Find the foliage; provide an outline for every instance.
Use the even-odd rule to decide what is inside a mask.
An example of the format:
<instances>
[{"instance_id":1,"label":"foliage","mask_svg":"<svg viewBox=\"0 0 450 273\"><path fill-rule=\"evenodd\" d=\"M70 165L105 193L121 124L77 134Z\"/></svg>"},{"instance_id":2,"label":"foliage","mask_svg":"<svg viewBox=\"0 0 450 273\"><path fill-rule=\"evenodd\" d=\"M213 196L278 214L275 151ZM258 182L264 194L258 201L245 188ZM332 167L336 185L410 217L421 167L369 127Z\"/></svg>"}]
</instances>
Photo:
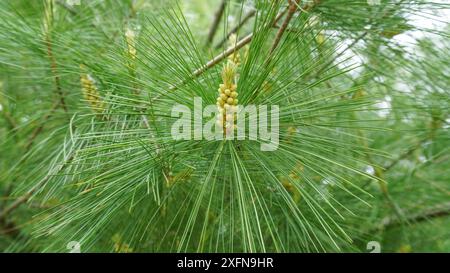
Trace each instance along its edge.
<instances>
[{"instance_id":1,"label":"foliage","mask_svg":"<svg viewBox=\"0 0 450 273\"><path fill-rule=\"evenodd\" d=\"M78 241L85 252L365 252L367 241L380 241L384 252L450 251L450 237L447 229L450 187L449 90L450 76L448 4L426 1L381 1L378 6L359 0L332 0L298 1L289 20L289 13L277 16L297 1L227 0L213 40L207 41L220 1L81 0L80 6L57 0L0 2L0 225L0 249L7 252L66 252L68 242ZM234 46L230 53L232 62L241 61L232 68L240 104L276 105L280 106L280 142L277 151L260 151L260 140L174 140L171 134L173 104L183 104L194 110L194 97L202 98L204 104L215 104L222 83L231 88L221 73L229 69L230 57L213 63L207 62ZM229 32L250 13L249 17L229 40ZM252 41L239 48L239 43L249 37ZM420 26L433 21L433 26Z\"/></svg>"}]
</instances>

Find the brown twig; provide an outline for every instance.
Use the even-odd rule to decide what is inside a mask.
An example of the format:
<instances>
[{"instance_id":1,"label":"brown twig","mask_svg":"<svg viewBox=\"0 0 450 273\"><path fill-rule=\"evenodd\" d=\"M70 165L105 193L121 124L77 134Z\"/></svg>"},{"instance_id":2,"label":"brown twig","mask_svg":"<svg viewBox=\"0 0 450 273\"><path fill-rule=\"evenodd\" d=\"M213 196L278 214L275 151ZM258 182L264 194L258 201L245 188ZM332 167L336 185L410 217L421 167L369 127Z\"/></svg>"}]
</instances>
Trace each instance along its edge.
<instances>
[{"instance_id":1,"label":"brown twig","mask_svg":"<svg viewBox=\"0 0 450 273\"><path fill-rule=\"evenodd\" d=\"M185 84L191 79L195 78L199 76L206 71L222 61L235 52L251 42L254 34L250 32L250 34L246 36L235 44L235 45L229 48L215 57L209 61L204 65L193 72L189 78L183 81L176 85L170 87L168 91L173 91L177 89L181 85ZM286 9L277 15L272 24L275 25L282 17L286 13ZM157 100L162 94L156 96L153 100Z\"/></svg>"},{"instance_id":2,"label":"brown twig","mask_svg":"<svg viewBox=\"0 0 450 273\"><path fill-rule=\"evenodd\" d=\"M287 15L277 33L274 41L269 52L269 56L271 56L273 52L276 48L278 45L280 41L294 14L297 10L300 3L300 0L288 0L289 4Z\"/></svg>"},{"instance_id":3,"label":"brown twig","mask_svg":"<svg viewBox=\"0 0 450 273\"><path fill-rule=\"evenodd\" d=\"M387 171L394 167L395 166L402 160L408 157L421 147L421 145L427 141L428 141L428 138L424 139L418 143L402 154L398 157L392 162L383 169L386 171Z\"/></svg>"},{"instance_id":4,"label":"brown twig","mask_svg":"<svg viewBox=\"0 0 450 273\"><path fill-rule=\"evenodd\" d=\"M377 179L376 180L378 183L380 190L388 204L391 208L399 220L404 219L404 215L402 210L398 204L394 200L391 196L389 192L385 178L385 173L383 169L376 165L371 155L369 150L369 146L366 140L365 132L358 130L358 134L361 138L362 146L364 147L366 156L368 162L374 169L374 175Z\"/></svg>"},{"instance_id":5,"label":"brown twig","mask_svg":"<svg viewBox=\"0 0 450 273\"><path fill-rule=\"evenodd\" d=\"M3 209L0 213L0 221L4 220L6 216L19 207L23 204L27 202L33 194L34 193L51 178L54 174L59 172L62 171L73 158L73 154L54 172L51 173L53 174L49 174L43 178L40 182L36 183L28 192L21 196L12 203L7 207Z\"/></svg>"},{"instance_id":6,"label":"brown twig","mask_svg":"<svg viewBox=\"0 0 450 273\"><path fill-rule=\"evenodd\" d=\"M48 55L51 60L51 64L52 72L55 76L55 82L59 96L60 96L60 100L55 103L51 109L43 118L41 125L34 130L32 134L25 147L25 150L28 152L38 135L42 132L46 123L61 104L65 112L67 112L67 108L65 104L64 97L60 86L60 82L59 77L56 72L56 62L53 56L50 39L48 35L46 41L47 47L47 51ZM3 222L5 218L11 211L15 209L30 198L32 194L42 183L39 183L34 187L26 194L22 196L0 212L0 221Z\"/></svg>"},{"instance_id":7,"label":"brown twig","mask_svg":"<svg viewBox=\"0 0 450 273\"><path fill-rule=\"evenodd\" d=\"M410 156L417 150L425 143L428 141L433 140L433 139L438 128L433 127L429 133L426 137L424 137L414 145L399 156L393 161L389 164L384 167L383 170L385 173L394 167L400 162ZM368 180L362 187L362 189L365 189L372 181L373 180Z\"/></svg>"},{"instance_id":8,"label":"brown twig","mask_svg":"<svg viewBox=\"0 0 450 273\"><path fill-rule=\"evenodd\" d=\"M17 199L9 206L4 209L3 210L0 214L0 220L3 220L9 213L17 208L22 204L26 202L31 196L36 189L37 191L37 187L33 187L32 191L30 191L23 195ZM41 185L40 183L37 185Z\"/></svg>"},{"instance_id":9,"label":"brown twig","mask_svg":"<svg viewBox=\"0 0 450 273\"><path fill-rule=\"evenodd\" d=\"M0 224L1 226L0 231L0 235L10 236L13 237L13 238L18 236L19 234L19 227L14 224L15 223L9 222L5 222L4 220L0 220Z\"/></svg>"},{"instance_id":10,"label":"brown twig","mask_svg":"<svg viewBox=\"0 0 450 273\"><path fill-rule=\"evenodd\" d=\"M450 216L450 202L445 203L429 209L427 209L417 214L413 214L405 217L405 221L400 221L397 217L391 218L393 217L387 217L383 219L381 223L377 229L380 230L400 225L404 223L417 223L425 221L430 219L442 217Z\"/></svg>"},{"instance_id":11,"label":"brown twig","mask_svg":"<svg viewBox=\"0 0 450 273\"><path fill-rule=\"evenodd\" d=\"M286 28L286 32L289 33L302 33L302 30L297 28ZM273 28L278 29L282 28L281 27L281 26L277 24L278 25L274 25Z\"/></svg>"},{"instance_id":12,"label":"brown twig","mask_svg":"<svg viewBox=\"0 0 450 273\"><path fill-rule=\"evenodd\" d=\"M239 31L240 28L243 28L241 27L256 14L256 10L251 10L251 11L247 13L241 21L235 27L230 30L227 34L216 46L217 49L221 47L222 47L222 45L226 43L231 36L232 35Z\"/></svg>"},{"instance_id":13,"label":"brown twig","mask_svg":"<svg viewBox=\"0 0 450 273\"><path fill-rule=\"evenodd\" d=\"M253 37L253 32L242 39L238 42L237 42L235 46L228 48L228 49L212 59L203 66L200 68L194 71L192 75L194 77L196 77L200 75L208 69L212 67L217 64L223 60L249 43L250 43Z\"/></svg>"},{"instance_id":14,"label":"brown twig","mask_svg":"<svg viewBox=\"0 0 450 273\"><path fill-rule=\"evenodd\" d=\"M51 66L51 70L54 77L56 88L56 90L59 96L60 100L60 104L67 114L68 110L65 101L63 92L61 86L60 79L59 75L57 71L57 65L56 60L53 54L51 39L48 33L45 41L47 48L47 54L50 60Z\"/></svg>"},{"instance_id":15,"label":"brown twig","mask_svg":"<svg viewBox=\"0 0 450 273\"><path fill-rule=\"evenodd\" d=\"M30 149L38 135L42 132L45 125L46 121L48 121L59 106L61 104L65 112L67 112L67 109L64 98L60 82L60 78L57 72L57 65L56 60L54 56L51 41L50 36L47 32L45 39L45 43L47 48L47 54L51 62L51 70L54 75L57 92L60 97L59 101L55 103L49 113L44 116L42 124L37 128L33 132L30 138L25 147L27 151ZM28 192L17 199L9 206L4 208L0 213L0 223L5 223L5 219L8 214L17 208L21 205L27 202L32 195L39 187L47 182L50 178L50 176L46 176L46 177L29 190ZM71 15L75 16L79 13L63 1L59 0L55 2L68 11ZM65 168L66 164L73 158L71 156L63 165L58 171L60 171ZM134 9L132 13L127 19L128 20L136 14ZM97 29L98 29L98 26L94 24L90 25ZM101 32L109 39L110 39L103 30ZM5 116L5 118L9 118Z\"/></svg>"},{"instance_id":16,"label":"brown twig","mask_svg":"<svg viewBox=\"0 0 450 273\"><path fill-rule=\"evenodd\" d=\"M51 30L53 23L53 2L50 2L49 6L45 5L45 14L44 29L43 33L44 37L44 41L47 51L47 55L50 61L50 69L54 79L56 87L56 91L59 97L60 104L66 113L68 112L66 105L64 96L61 85L60 77L58 73L58 67L56 59L53 53L53 47L51 34Z\"/></svg>"},{"instance_id":17,"label":"brown twig","mask_svg":"<svg viewBox=\"0 0 450 273\"><path fill-rule=\"evenodd\" d=\"M207 46L211 44L217 31L220 21L224 12L227 0L222 0L221 5L220 3L219 9L215 12L214 17L213 23L210 30L208 34L206 45Z\"/></svg>"}]
</instances>

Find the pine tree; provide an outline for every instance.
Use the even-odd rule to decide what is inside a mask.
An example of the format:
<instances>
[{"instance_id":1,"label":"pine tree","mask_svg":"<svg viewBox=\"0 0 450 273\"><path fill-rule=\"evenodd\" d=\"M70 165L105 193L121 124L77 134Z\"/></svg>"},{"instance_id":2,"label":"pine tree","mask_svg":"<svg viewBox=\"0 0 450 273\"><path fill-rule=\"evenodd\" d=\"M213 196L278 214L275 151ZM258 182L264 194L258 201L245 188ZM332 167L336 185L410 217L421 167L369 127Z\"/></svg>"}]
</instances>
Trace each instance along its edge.
<instances>
[{"instance_id":1,"label":"pine tree","mask_svg":"<svg viewBox=\"0 0 450 273\"><path fill-rule=\"evenodd\" d=\"M71 242L78 242L82 252L366 252L370 241L380 242L382 252L450 251L449 223L450 163L449 156L450 86L448 5L443 1L367 0L207 0L110 0L75 1L53 0L27 1L0 1L0 250L7 252L67 252ZM265 139L227 139L226 135L241 130L236 109L248 105L279 106L279 143L270 152L261 149ZM183 105L194 114L198 98L206 105L214 105L219 113L214 121L225 137L221 140L198 139L193 131L190 139L173 139L172 128L178 118L173 115L173 105Z\"/></svg>"}]
</instances>

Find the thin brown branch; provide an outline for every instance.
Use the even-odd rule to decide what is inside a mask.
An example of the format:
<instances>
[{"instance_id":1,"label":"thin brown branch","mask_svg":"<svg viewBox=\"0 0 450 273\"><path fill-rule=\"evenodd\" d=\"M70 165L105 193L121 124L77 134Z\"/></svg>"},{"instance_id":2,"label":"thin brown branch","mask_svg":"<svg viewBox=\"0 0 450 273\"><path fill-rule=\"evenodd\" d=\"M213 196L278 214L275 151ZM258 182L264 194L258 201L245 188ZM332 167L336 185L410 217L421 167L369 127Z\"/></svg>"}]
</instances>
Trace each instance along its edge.
<instances>
[{"instance_id":1,"label":"thin brown branch","mask_svg":"<svg viewBox=\"0 0 450 273\"><path fill-rule=\"evenodd\" d=\"M25 147L25 150L28 152L33 144L38 135L42 132L44 127L46 123L50 118L59 106L61 102L57 101L53 106L49 113L47 113L44 117L42 122L40 126L35 129L32 134ZM29 192L18 199L14 202L8 207L7 208L5 203L2 207L6 207L5 208L0 214L0 222L4 222L5 221L5 217L9 214L10 211L14 210L23 203L26 202L35 190L34 187ZM38 186L42 185L38 182ZM12 188L9 190L12 191Z\"/></svg>"},{"instance_id":2,"label":"thin brown branch","mask_svg":"<svg viewBox=\"0 0 450 273\"><path fill-rule=\"evenodd\" d=\"M47 49L47 54L50 60L51 64L51 70L54 75L54 77L58 95L60 96L60 100L54 104L50 112L45 115L42 122L40 126L34 130L32 134L25 147L27 151L30 149L38 135L42 132L45 125L46 121L48 121L59 106L60 104L66 113L68 111L65 102L61 86L59 74L58 76L57 71L57 65L56 60L53 54L52 44L51 41L50 36L47 32L45 42ZM42 180L29 190L28 192L17 199L10 205L6 208L6 204L3 204L5 208L0 212L0 222L4 223L7 215L8 215L23 204L27 202L34 192L35 192L44 184L49 180L51 176L49 175ZM58 0L56 3L68 11L71 15L75 16L79 14L73 8L69 6L63 1ZM62 170L66 167L67 163L71 161L73 157L71 157L59 168L58 172ZM127 20L136 14L134 9L132 13L127 19ZM93 27L98 29L98 26L94 24L91 24ZM103 30L102 32L108 39L110 39Z\"/></svg>"},{"instance_id":3,"label":"thin brown branch","mask_svg":"<svg viewBox=\"0 0 450 273\"><path fill-rule=\"evenodd\" d=\"M218 43L217 42L216 48L219 48L223 46L223 44L225 44L231 36L232 35L236 33L256 14L256 10L251 10L251 11L247 13L237 25L229 31L225 37Z\"/></svg>"},{"instance_id":4,"label":"thin brown branch","mask_svg":"<svg viewBox=\"0 0 450 273\"><path fill-rule=\"evenodd\" d=\"M45 41L47 48L47 54L50 60L51 66L51 70L54 77L56 88L56 90L60 100L60 104L64 110L65 112L69 112L66 105L63 91L62 91L60 79L57 69L57 63L55 58L53 54L53 52L51 40L49 35L47 34L46 40Z\"/></svg>"},{"instance_id":5,"label":"thin brown branch","mask_svg":"<svg viewBox=\"0 0 450 273\"><path fill-rule=\"evenodd\" d=\"M17 237L19 234L19 227L14 224L15 223L9 222L5 222L4 220L0 220L0 235L6 236Z\"/></svg>"},{"instance_id":6,"label":"thin brown branch","mask_svg":"<svg viewBox=\"0 0 450 273\"><path fill-rule=\"evenodd\" d=\"M243 47L249 43L250 43L253 37L253 33L251 33L239 41L237 42L235 46L229 48L215 57L209 61L204 65L193 72L190 78L187 79L175 86L170 87L168 91L173 91L177 89L180 85L184 85L185 84L191 79L195 78L199 76L206 71L219 63L235 52ZM161 96L158 96L154 99L157 99Z\"/></svg>"},{"instance_id":7,"label":"thin brown branch","mask_svg":"<svg viewBox=\"0 0 450 273\"><path fill-rule=\"evenodd\" d=\"M13 184L11 184L13 183L9 184L5 191L3 195L5 197L2 197L2 203L0 205L0 210L4 210L2 209L5 208L10 195L11 195L13 188Z\"/></svg>"},{"instance_id":8,"label":"thin brown branch","mask_svg":"<svg viewBox=\"0 0 450 273\"><path fill-rule=\"evenodd\" d=\"M300 0L288 0L289 4L287 15L277 33L274 41L269 52L269 57L273 53L276 48L281 40L282 37L292 18L294 14L297 10L300 3Z\"/></svg>"},{"instance_id":9,"label":"thin brown branch","mask_svg":"<svg viewBox=\"0 0 450 273\"><path fill-rule=\"evenodd\" d=\"M361 138L363 148L364 146L366 157L368 162L374 169L374 175L377 179L376 180L378 183L380 190L388 204L391 208L399 220L404 219L404 215L402 210L400 207L391 196L389 192L383 169L376 165L370 153L369 146L366 140L367 140L364 132L358 129L358 134Z\"/></svg>"},{"instance_id":10,"label":"thin brown branch","mask_svg":"<svg viewBox=\"0 0 450 273\"><path fill-rule=\"evenodd\" d=\"M404 221L400 221L397 217L391 218L393 217L387 217L383 219L378 229L380 230L397 226L401 225L405 223L418 223L437 218L450 216L450 202L445 203L432 208L427 209L421 212L416 214L412 214L406 217Z\"/></svg>"},{"instance_id":11,"label":"thin brown branch","mask_svg":"<svg viewBox=\"0 0 450 273\"><path fill-rule=\"evenodd\" d=\"M193 76L196 77L200 75L208 69L219 63L223 60L249 43L250 43L253 37L253 32L242 39L238 42L237 42L235 46L228 48L228 49L212 59L206 64L202 67L198 69L193 72Z\"/></svg>"},{"instance_id":12,"label":"thin brown branch","mask_svg":"<svg viewBox=\"0 0 450 273\"><path fill-rule=\"evenodd\" d=\"M0 213L0 221L4 221L7 215L8 215L13 211L18 208L23 204L27 202L36 191L50 179L53 175L62 171L73 158L72 154L62 165L53 172L52 173L47 175L40 181L33 186L29 191L18 198L12 203L7 207L3 209Z\"/></svg>"},{"instance_id":13,"label":"thin brown branch","mask_svg":"<svg viewBox=\"0 0 450 273\"><path fill-rule=\"evenodd\" d=\"M213 23L210 30L208 34L206 45L207 46L211 44L217 31L219 24L225 9L227 0L222 0L221 5L220 3L219 9L215 12L214 17Z\"/></svg>"},{"instance_id":14,"label":"thin brown branch","mask_svg":"<svg viewBox=\"0 0 450 273\"><path fill-rule=\"evenodd\" d=\"M404 159L408 158L410 156L417 150L425 143L434 139L435 133L438 128L433 127L429 133L428 136L424 137L414 145L400 155L388 165L383 168L383 171L386 172L390 170L394 167L400 162ZM373 180L368 180L362 187L362 189L365 189L372 181Z\"/></svg>"},{"instance_id":15,"label":"thin brown branch","mask_svg":"<svg viewBox=\"0 0 450 273\"><path fill-rule=\"evenodd\" d=\"M434 117L433 115L432 119L433 119L431 123L431 128L427 136L424 137L408 150L402 154L390 164L385 167L386 171L394 167L402 160L408 157L414 153L417 150L422 147L422 145L428 141L432 141L435 137L436 131L442 127L440 126L436 126L436 120L439 120L439 117Z\"/></svg>"},{"instance_id":16,"label":"thin brown branch","mask_svg":"<svg viewBox=\"0 0 450 273\"><path fill-rule=\"evenodd\" d=\"M386 171L387 171L394 167L402 160L408 157L412 154L418 149L419 149L424 142L428 141L428 138L423 140L418 143L402 154L398 157L392 162L383 169Z\"/></svg>"},{"instance_id":17,"label":"thin brown branch","mask_svg":"<svg viewBox=\"0 0 450 273\"><path fill-rule=\"evenodd\" d=\"M254 34L250 32L250 34L246 36L235 44L235 45L229 48L215 57L209 61L203 66L194 71L190 77L180 83L169 88L169 91L173 91L177 89L181 85L185 84L191 79L195 78L199 76L206 71L219 63L235 52L251 42ZM278 14L272 23L273 26L279 21L286 12L286 10L284 10ZM154 100L158 99L161 95L161 94L152 99Z\"/></svg>"},{"instance_id":18,"label":"thin brown branch","mask_svg":"<svg viewBox=\"0 0 450 273\"><path fill-rule=\"evenodd\" d=\"M23 195L17 199L9 206L4 209L0 214L0 220L2 220L12 211L16 209L22 204L26 202L30 198L33 193L33 192L37 190L37 187L33 187L32 191L30 191ZM39 185L41 185L40 182Z\"/></svg>"},{"instance_id":19,"label":"thin brown branch","mask_svg":"<svg viewBox=\"0 0 450 273\"><path fill-rule=\"evenodd\" d=\"M291 33L302 33L302 30L295 28L286 28L286 31L284 32ZM274 25L273 28L278 29L282 28L281 27L280 25Z\"/></svg>"}]
</instances>

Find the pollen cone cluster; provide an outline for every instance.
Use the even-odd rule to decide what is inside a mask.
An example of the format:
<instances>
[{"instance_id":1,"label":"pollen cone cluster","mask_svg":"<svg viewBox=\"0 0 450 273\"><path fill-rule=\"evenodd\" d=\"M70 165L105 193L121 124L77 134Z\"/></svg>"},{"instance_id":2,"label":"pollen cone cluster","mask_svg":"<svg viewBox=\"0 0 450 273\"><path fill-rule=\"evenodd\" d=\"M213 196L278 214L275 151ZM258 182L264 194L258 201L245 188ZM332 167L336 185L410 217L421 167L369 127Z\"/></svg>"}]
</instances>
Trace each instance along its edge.
<instances>
[{"instance_id":1,"label":"pollen cone cluster","mask_svg":"<svg viewBox=\"0 0 450 273\"><path fill-rule=\"evenodd\" d=\"M224 67L222 71L222 82L218 90L219 91L219 95L217 99L217 103L219 114L217 117L217 121L218 125L223 127L224 134L228 134L238 127L236 127L238 97L236 80L237 76L237 69L241 62L241 58L240 53L236 51L228 57L228 62ZM237 38L235 34L230 37L229 44L230 46L234 46L236 44Z\"/></svg>"},{"instance_id":2,"label":"pollen cone cluster","mask_svg":"<svg viewBox=\"0 0 450 273\"><path fill-rule=\"evenodd\" d=\"M104 104L102 100L101 99L100 94L96 86L95 81L91 75L85 73L81 73L80 80L82 89L82 93L84 98L90 106L93 111L98 112L102 112L104 109ZM82 65L80 67L83 71L86 68Z\"/></svg>"},{"instance_id":3,"label":"pollen cone cluster","mask_svg":"<svg viewBox=\"0 0 450 273\"><path fill-rule=\"evenodd\" d=\"M134 60L136 59L137 52L136 47L136 32L131 29L127 29L125 33L125 36L128 49L128 53L131 59Z\"/></svg>"},{"instance_id":4,"label":"pollen cone cluster","mask_svg":"<svg viewBox=\"0 0 450 273\"><path fill-rule=\"evenodd\" d=\"M219 95L217 99L217 104L219 113L217 122L219 126L223 127L224 132L229 132L235 128L236 116L235 114L237 109L238 99L237 86L235 83L236 67L233 63L229 62L224 67L222 73L222 78L223 82L220 86L219 90Z\"/></svg>"},{"instance_id":5,"label":"pollen cone cluster","mask_svg":"<svg viewBox=\"0 0 450 273\"><path fill-rule=\"evenodd\" d=\"M303 165L299 163L291 170L291 171L288 176L289 177L282 177L280 180L283 186L291 195L295 203L299 203L301 199L301 194L300 192L297 188L291 181L295 181L299 182L301 178L299 173L303 172Z\"/></svg>"},{"instance_id":6,"label":"pollen cone cluster","mask_svg":"<svg viewBox=\"0 0 450 273\"><path fill-rule=\"evenodd\" d=\"M131 248L129 244L123 242L122 240L122 236L119 234L115 234L112 238L112 240L114 244L114 252L119 253L131 253L133 252L133 248Z\"/></svg>"},{"instance_id":7,"label":"pollen cone cluster","mask_svg":"<svg viewBox=\"0 0 450 273\"><path fill-rule=\"evenodd\" d=\"M228 58L228 60L231 64L232 62L236 67L240 65L241 63L241 54L237 51L233 52ZM236 34L232 34L229 39L228 43L230 47L234 47L235 46L237 42L237 38Z\"/></svg>"}]
</instances>

